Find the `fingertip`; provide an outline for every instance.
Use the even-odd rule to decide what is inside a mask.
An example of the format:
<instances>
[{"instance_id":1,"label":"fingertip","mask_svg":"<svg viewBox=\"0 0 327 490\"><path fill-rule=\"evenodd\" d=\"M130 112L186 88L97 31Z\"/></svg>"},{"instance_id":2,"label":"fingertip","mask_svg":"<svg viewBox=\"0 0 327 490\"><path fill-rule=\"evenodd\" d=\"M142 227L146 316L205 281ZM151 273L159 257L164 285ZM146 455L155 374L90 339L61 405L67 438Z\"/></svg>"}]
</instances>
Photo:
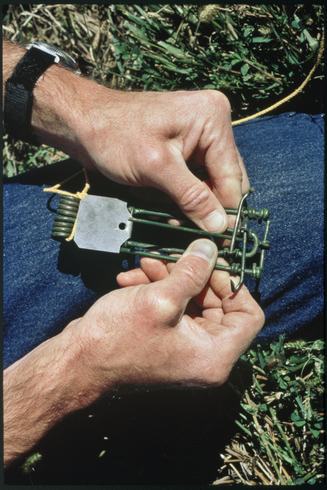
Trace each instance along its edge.
<instances>
[{"instance_id":1,"label":"fingertip","mask_svg":"<svg viewBox=\"0 0 327 490\"><path fill-rule=\"evenodd\" d=\"M132 269L132 270L125 272L120 273L116 276L116 280L119 286L121 287L125 287L143 284L148 284L150 281L146 274L140 269Z\"/></svg>"},{"instance_id":2,"label":"fingertip","mask_svg":"<svg viewBox=\"0 0 327 490\"><path fill-rule=\"evenodd\" d=\"M126 284L126 274L125 272L121 272L116 276L116 280L117 284L121 287L124 287Z\"/></svg>"},{"instance_id":3,"label":"fingertip","mask_svg":"<svg viewBox=\"0 0 327 490\"><path fill-rule=\"evenodd\" d=\"M151 258L142 258L141 260L141 264L140 264L143 271L146 275L149 278L150 282L158 281L163 279L168 275L168 271L166 265L162 260Z\"/></svg>"}]
</instances>

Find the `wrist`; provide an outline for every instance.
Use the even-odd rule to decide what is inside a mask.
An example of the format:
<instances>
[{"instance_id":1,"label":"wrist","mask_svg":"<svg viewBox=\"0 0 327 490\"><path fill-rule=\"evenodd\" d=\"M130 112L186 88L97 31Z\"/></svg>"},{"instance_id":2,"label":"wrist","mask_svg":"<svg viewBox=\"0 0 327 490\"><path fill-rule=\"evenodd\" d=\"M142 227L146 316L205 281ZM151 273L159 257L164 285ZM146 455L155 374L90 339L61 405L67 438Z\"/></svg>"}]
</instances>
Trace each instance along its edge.
<instances>
[{"instance_id":1,"label":"wrist","mask_svg":"<svg viewBox=\"0 0 327 490\"><path fill-rule=\"evenodd\" d=\"M96 383L92 363L93 355L91 343L85 342L80 333L83 318L72 321L58 336L58 340L63 357L60 369L65 380L65 386L66 390L63 397L65 408L65 415L84 408L90 405L102 394Z\"/></svg>"},{"instance_id":2,"label":"wrist","mask_svg":"<svg viewBox=\"0 0 327 490\"><path fill-rule=\"evenodd\" d=\"M33 133L37 138L39 142L60 149L74 158L78 159L80 146L78 128L84 116L78 103L80 90L80 85L83 83L81 77L62 67L53 64L39 79L33 91L33 106L31 123Z\"/></svg>"},{"instance_id":3,"label":"wrist","mask_svg":"<svg viewBox=\"0 0 327 490\"><path fill-rule=\"evenodd\" d=\"M119 353L119 349L115 349L114 337L109 346L106 340L106 335L105 330L101 326L101 320L93 316L89 318L85 316L68 325L62 333L64 339L64 343L73 346L70 353L67 365L69 371L73 373L71 382L74 387L74 392L71 398L71 409L72 411L89 406L100 397L104 394L109 392L121 383L120 369L121 357Z\"/></svg>"},{"instance_id":4,"label":"wrist","mask_svg":"<svg viewBox=\"0 0 327 490\"><path fill-rule=\"evenodd\" d=\"M64 68L53 64L37 82L33 94L32 128L35 135L40 142L59 149L78 161L86 167L91 168L94 163L88 151L88 142L92 141L99 128L99 116L98 107L105 111L110 101L113 90L104 87L93 81L77 75ZM106 129L108 134L109 130L107 122Z\"/></svg>"},{"instance_id":5,"label":"wrist","mask_svg":"<svg viewBox=\"0 0 327 490\"><path fill-rule=\"evenodd\" d=\"M73 102L70 107L71 113L68 122L66 117L66 122L70 136L68 147L66 153L76 159L87 168L94 168L96 163L95 156L106 152L107 146L103 149L101 143L110 141L114 144L113 130L117 124L117 108L122 92L105 87L92 80L81 77L77 77L70 73L70 79L66 81L69 82L68 93Z\"/></svg>"}]
</instances>

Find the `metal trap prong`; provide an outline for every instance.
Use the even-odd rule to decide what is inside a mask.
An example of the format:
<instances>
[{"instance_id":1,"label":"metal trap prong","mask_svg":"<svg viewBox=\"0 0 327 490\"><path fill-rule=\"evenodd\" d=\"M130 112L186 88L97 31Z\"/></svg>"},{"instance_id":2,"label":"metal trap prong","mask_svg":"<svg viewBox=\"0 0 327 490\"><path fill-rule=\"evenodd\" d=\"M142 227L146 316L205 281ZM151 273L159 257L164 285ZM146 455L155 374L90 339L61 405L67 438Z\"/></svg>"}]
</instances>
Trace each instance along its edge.
<instances>
[{"instance_id":1,"label":"metal trap prong","mask_svg":"<svg viewBox=\"0 0 327 490\"><path fill-rule=\"evenodd\" d=\"M259 266L262 270L264 262L265 250L269 249L270 245L268 241L267 240L270 224L270 220L267 220L264 233L263 239L260 245L261 245L261 250L260 257Z\"/></svg>"},{"instance_id":2,"label":"metal trap prong","mask_svg":"<svg viewBox=\"0 0 327 490\"><path fill-rule=\"evenodd\" d=\"M230 251L231 253L234 249L235 242L236 236L238 232L239 226L240 225L241 213L245 200L251 191L250 189L248 192L244 194L244 195L241 199L237 210L236 219L235 223L232 237L230 245Z\"/></svg>"},{"instance_id":3,"label":"metal trap prong","mask_svg":"<svg viewBox=\"0 0 327 490\"><path fill-rule=\"evenodd\" d=\"M243 242L241 262L241 272L239 282L235 285L234 281L232 279L231 282L231 289L233 293L236 293L241 287L244 281L244 277L245 263L246 258L247 238L247 223L244 223L244 228L241 230L243 235Z\"/></svg>"},{"instance_id":4,"label":"metal trap prong","mask_svg":"<svg viewBox=\"0 0 327 490\"><path fill-rule=\"evenodd\" d=\"M192 233L192 234L210 238L225 239L229 240L232 237L227 233L220 233L210 232L201 229L192 224L192 226L175 225L159 221L154 221L149 219L139 218L136 216L145 215L150 215L156 218L157 217L169 219L176 219L176 217L168 213L154 212L142 209L130 207L131 216L129 219L130 222L136 223L164 228L171 230L175 230L181 232ZM227 229L226 231L231 230Z\"/></svg>"}]
</instances>

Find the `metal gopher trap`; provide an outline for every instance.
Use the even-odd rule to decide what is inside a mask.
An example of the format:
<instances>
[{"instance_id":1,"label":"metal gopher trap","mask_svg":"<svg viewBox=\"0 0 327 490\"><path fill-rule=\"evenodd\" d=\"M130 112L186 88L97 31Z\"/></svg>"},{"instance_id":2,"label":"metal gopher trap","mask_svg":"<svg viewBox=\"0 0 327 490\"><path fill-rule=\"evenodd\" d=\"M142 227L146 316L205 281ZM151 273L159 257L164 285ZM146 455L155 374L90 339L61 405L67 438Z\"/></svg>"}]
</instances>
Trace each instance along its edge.
<instances>
[{"instance_id":1,"label":"metal gopher trap","mask_svg":"<svg viewBox=\"0 0 327 490\"><path fill-rule=\"evenodd\" d=\"M217 262L214 269L227 271L232 275L238 275L239 279L237 284L231 281L232 290L236 292L243 284L245 276L250 276L257 280L261 277L264 265L265 252L269 247L268 234L270 223L268 210L264 208L259 210L248 207L246 202L249 192L242 197L238 208L225 208L226 214L235 216L235 223L233 228L228 228L222 233L215 233L204 231L183 216L180 226L169 223L171 219L181 218L176 214L130 206L126 202L116 198L88 195L81 200L72 196L61 195L52 231L52 238L59 240L64 240L74 232L74 240L79 248L104 252L121 253L159 259L176 262L188 244L197 237L206 237L216 242L218 246L218 256L226 259L228 265ZM258 232L249 226L252 221L258 223L261 230L261 239ZM182 238L177 246L172 246L178 234ZM150 242L144 240L144 236L150 233Z\"/></svg>"}]
</instances>

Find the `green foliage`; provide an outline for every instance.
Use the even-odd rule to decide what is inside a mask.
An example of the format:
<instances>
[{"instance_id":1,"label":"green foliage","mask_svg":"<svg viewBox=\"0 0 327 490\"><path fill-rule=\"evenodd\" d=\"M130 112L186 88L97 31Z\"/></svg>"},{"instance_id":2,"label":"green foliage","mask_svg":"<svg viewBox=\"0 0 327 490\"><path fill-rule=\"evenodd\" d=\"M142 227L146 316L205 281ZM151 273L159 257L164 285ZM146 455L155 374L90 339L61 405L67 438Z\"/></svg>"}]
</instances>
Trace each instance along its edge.
<instances>
[{"instance_id":1,"label":"green foliage","mask_svg":"<svg viewBox=\"0 0 327 490\"><path fill-rule=\"evenodd\" d=\"M325 477L324 470L324 409L323 405L324 387L324 340L318 340L311 342L300 341L284 343L284 338L280 339L269 346L263 347L259 345L242 357L253 367L253 379L251 388L247 390L241 404L242 409L237 424L240 431L226 449L223 457L224 463L216 484L232 482L248 484L260 484L291 485L323 483Z\"/></svg>"},{"instance_id":2,"label":"green foliage","mask_svg":"<svg viewBox=\"0 0 327 490\"><path fill-rule=\"evenodd\" d=\"M18 174L37 167L42 167L46 164L53 163L67 157L64 153L50 147L44 145L40 147L36 147L20 141L13 144L7 140L9 136L5 135L3 142L4 173L7 178L12 177Z\"/></svg>"},{"instance_id":3,"label":"green foliage","mask_svg":"<svg viewBox=\"0 0 327 490\"><path fill-rule=\"evenodd\" d=\"M35 452L26 458L26 459L22 466L22 472L25 474L31 474L31 473L36 471L36 468L39 462L41 461L42 457L41 453L37 452Z\"/></svg>"},{"instance_id":4,"label":"green foliage","mask_svg":"<svg viewBox=\"0 0 327 490\"><path fill-rule=\"evenodd\" d=\"M279 95L294 83L294 79L304 74L307 62L311 60L319 44L317 37L321 34L322 7L314 7L309 11L300 5L295 7L264 5L259 7L239 5L227 6L209 6L202 8L192 5L183 6L177 5L137 6L112 6L108 13L111 20L112 51L116 62L115 83L122 88L143 88L149 90L200 89L209 88L222 90L231 98L236 98L237 105L233 104L235 113L241 116L250 104L259 108L260 104L254 99L266 99L274 95Z\"/></svg>"}]
</instances>

